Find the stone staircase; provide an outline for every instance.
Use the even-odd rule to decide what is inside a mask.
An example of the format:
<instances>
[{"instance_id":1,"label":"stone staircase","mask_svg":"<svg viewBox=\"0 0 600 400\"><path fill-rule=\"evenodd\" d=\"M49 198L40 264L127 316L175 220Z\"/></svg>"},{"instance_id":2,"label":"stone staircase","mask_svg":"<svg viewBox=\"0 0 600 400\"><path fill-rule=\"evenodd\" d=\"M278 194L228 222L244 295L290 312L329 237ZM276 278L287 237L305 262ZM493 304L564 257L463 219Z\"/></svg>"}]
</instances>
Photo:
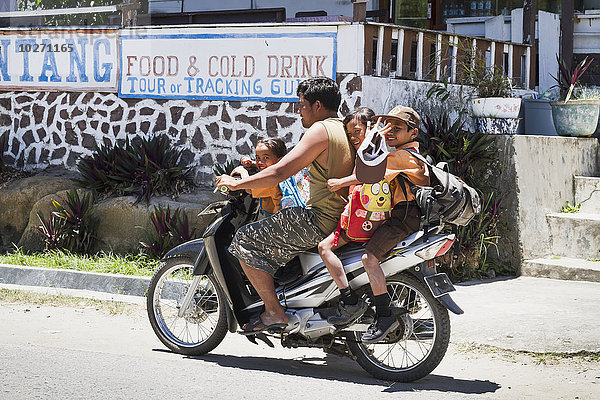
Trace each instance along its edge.
<instances>
[{"instance_id":1,"label":"stone staircase","mask_svg":"<svg viewBox=\"0 0 600 400\"><path fill-rule=\"evenodd\" d=\"M548 224L550 236L551 257L525 260L521 264L521 275L559 279L576 280L600 282L600 177L574 176L574 183L575 195L574 204L581 204L579 213L546 213L546 220Z\"/></svg>"}]
</instances>

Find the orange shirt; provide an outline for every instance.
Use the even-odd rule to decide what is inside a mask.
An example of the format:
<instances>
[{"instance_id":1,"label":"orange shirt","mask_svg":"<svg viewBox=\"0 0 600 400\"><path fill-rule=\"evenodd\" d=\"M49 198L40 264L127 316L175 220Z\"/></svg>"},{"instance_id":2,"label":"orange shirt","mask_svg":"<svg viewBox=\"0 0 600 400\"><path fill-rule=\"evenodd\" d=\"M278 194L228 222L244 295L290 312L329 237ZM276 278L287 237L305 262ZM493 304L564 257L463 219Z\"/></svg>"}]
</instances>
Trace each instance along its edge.
<instances>
[{"instance_id":1,"label":"orange shirt","mask_svg":"<svg viewBox=\"0 0 600 400\"><path fill-rule=\"evenodd\" d=\"M418 150L419 146L417 141L407 143L393 150L388 154L385 178L390 182L392 189L392 200L394 205L400 202L414 200L414 196L409 186L405 184L408 199L405 197L403 192L396 177L401 172L405 174L414 185L427 186L430 184L429 173L426 167L422 162L418 160L407 151L402 149L412 148Z\"/></svg>"},{"instance_id":2,"label":"orange shirt","mask_svg":"<svg viewBox=\"0 0 600 400\"><path fill-rule=\"evenodd\" d=\"M251 194L253 198L262 198L262 209L269 214L273 214L281 209L281 203L282 195L278 185L270 187L261 189L252 189Z\"/></svg>"}]
</instances>

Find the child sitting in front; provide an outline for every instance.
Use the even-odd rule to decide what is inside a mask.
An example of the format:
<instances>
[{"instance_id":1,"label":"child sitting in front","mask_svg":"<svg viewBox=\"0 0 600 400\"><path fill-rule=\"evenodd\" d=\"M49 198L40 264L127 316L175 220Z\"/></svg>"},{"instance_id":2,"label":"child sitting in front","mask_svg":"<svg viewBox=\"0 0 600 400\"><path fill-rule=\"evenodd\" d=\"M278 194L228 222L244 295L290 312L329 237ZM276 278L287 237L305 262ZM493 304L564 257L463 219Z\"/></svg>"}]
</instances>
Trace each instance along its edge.
<instances>
[{"instance_id":1,"label":"child sitting in front","mask_svg":"<svg viewBox=\"0 0 600 400\"><path fill-rule=\"evenodd\" d=\"M260 189L255 189L248 191L252 197L260 199L260 205L261 211L265 216L269 216L284 208L292 206L304 206L308 197L308 183L306 182L308 175L307 171L303 169L299 173L276 185L268 188ZM249 175L247 168L254 167L260 171L280 161L287 152L287 148L283 140L278 138L260 139L256 144L255 151L256 160L254 161L247 157L242 158L241 165L233 170L231 175L238 174L243 178Z\"/></svg>"}]
</instances>

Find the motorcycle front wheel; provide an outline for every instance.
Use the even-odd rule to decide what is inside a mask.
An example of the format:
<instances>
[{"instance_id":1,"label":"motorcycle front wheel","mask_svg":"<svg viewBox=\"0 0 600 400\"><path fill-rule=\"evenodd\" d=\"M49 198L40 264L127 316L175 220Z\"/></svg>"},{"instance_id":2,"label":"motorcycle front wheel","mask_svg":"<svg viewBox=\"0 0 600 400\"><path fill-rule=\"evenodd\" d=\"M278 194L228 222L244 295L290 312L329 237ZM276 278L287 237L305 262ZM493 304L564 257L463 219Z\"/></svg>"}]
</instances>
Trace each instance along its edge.
<instances>
[{"instance_id":1,"label":"motorcycle front wheel","mask_svg":"<svg viewBox=\"0 0 600 400\"><path fill-rule=\"evenodd\" d=\"M403 273L387 279L388 293L391 299L391 306L396 310L401 310L398 316L399 327L388 335L383 341L368 345L361 342L362 332L353 332L348 339L350 350L362 368L375 377L380 379L393 381L408 382L414 381L428 375L441 361L447 349L450 336L450 322L447 309L433 296L428 288L415 277L407 273Z\"/></svg>"},{"instance_id":2,"label":"motorcycle front wheel","mask_svg":"<svg viewBox=\"0 0 600 400\"><path fill-rule=\"evenodd\" d=\"M193 272L193 261L183 258L176 258L165 261L155 273L150 282L147 295L147 312L153 330L162 343L174 352L187 355L203 355L214 349L223 339L226 335L228 326L227 321L225 298L213 275L201 275L199 284L187 309L180 315L180 309L184 298L194 278Z\"/></svg>"}]
</instances>

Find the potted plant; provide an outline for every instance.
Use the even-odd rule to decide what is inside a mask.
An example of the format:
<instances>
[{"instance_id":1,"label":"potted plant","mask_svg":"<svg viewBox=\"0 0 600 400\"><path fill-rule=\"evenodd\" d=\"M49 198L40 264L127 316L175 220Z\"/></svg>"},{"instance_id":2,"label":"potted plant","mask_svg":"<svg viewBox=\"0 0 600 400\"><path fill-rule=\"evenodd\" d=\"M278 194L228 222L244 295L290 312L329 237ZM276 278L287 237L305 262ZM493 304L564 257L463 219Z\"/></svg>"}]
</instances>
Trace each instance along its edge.
<instances>
[{"instance_id":1,"label":"potted plant","mask_svg":"<svg viewBox=\"0 0 600 400\"><path fill-rule=\"evenodd\" d=\"M568 68L564 60L560 60L557 55L559 66L559 74L557 77L553 76L557 83L559 90L559 100L551 102L552 112L552 117L557 133L562 136L580 136L584 137L591 136L595 131L598 123L598 119L600 111L600 92L580 86L579 80L591 64L593 59L588 60L587 57L574 67Z\"/></svg>"},{"instance_id":2,"label":"potted plant","mask_svg":"<svg viewBox=\"0 0 600 400\"><path fill-rule=\"evenodd\" d=\"M519 125L519 115L521 104L521 99L512 96L513 89L510 79L504 75L502 68L494 65L487 66L484 57L471 52L467 57L467 62L463 64L464 80L474 86L477 96L471 100L471 114L475 119L476 129L481 132L492 133L516 133Z\"/></svg>"}]
</instances>

